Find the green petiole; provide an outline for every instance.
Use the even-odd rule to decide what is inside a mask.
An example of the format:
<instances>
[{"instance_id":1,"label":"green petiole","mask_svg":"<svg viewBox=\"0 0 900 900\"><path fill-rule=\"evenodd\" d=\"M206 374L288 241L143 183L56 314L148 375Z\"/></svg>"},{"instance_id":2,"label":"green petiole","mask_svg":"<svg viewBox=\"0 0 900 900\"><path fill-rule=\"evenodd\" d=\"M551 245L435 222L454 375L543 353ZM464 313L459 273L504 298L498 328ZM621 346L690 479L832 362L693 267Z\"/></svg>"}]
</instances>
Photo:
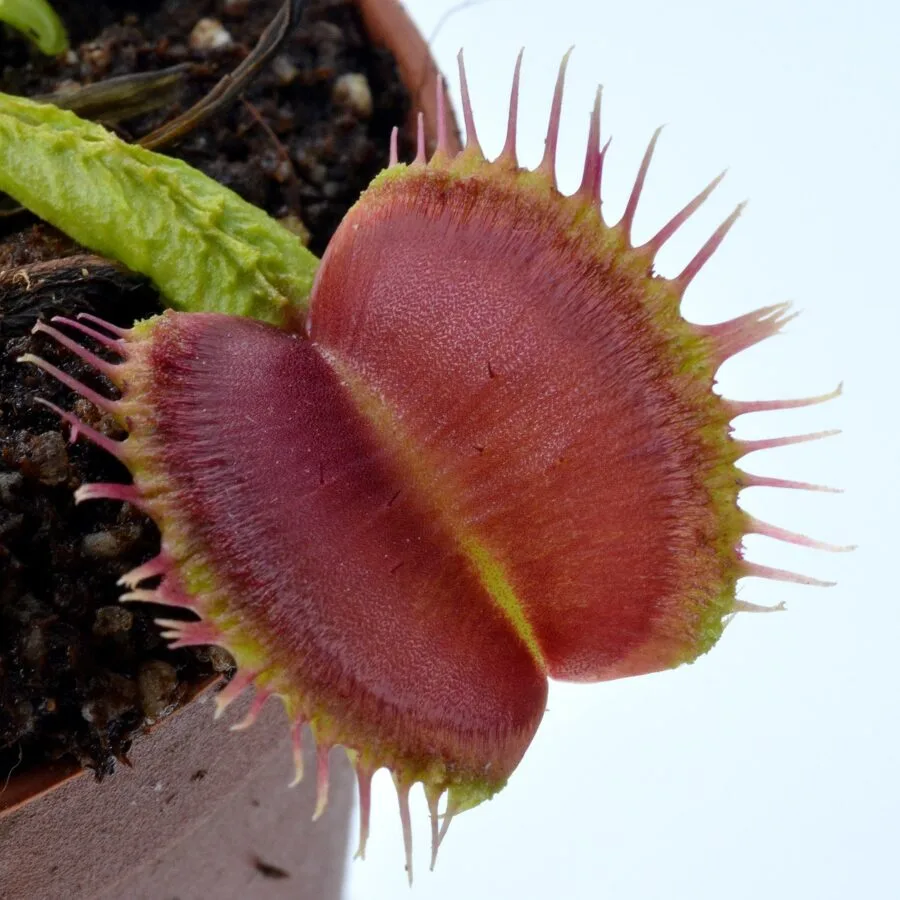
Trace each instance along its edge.
<instances>
[{"instance_id":1,"label":"green petiole","mask_svg":"<svg viewBox=\"0 0 900 900\"><path fill-rule=\"evenodd\" d=\"M49 56L59 55L68 49L68 39L64 25L58 16L46 0L0 0L0 20L26 35L35 43L41 52Z\"/></svg>"},{"instance_id":2,"label":"green petiole","mask_svg":"<svg viewBox=\"0 0 900 900\"><path fill-rule=\"evenodd\" d=\"M101 126L81 119L69 111L0 93L0 189L81 244L150 278L172 308L187 311L214 311L250 317L276 324L304 314L318 261L295 236L267 214L187 164L118 139Z\"/></svg>"}]
</instances>

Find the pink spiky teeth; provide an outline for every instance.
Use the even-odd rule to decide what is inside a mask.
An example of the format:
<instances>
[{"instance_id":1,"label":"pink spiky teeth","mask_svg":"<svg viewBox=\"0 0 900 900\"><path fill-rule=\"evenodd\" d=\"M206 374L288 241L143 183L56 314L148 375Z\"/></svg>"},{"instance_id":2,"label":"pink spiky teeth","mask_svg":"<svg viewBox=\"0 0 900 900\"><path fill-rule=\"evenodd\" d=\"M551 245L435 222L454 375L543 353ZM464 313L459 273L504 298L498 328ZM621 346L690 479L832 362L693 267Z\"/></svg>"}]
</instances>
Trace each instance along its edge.
<instances>
[{"instance_id":1,"label":"pink spiky teeth","mask_svg":"<svg viewBox=\"0 0 900 900\"><path fill-rule=\"evenodd\" d=\"M215 643L235 652L239 671L217 697L216 716L247 688L256 690L248 716L232 728L249 728L269 696L279 695L289 715L297 779L302 775L301 730L310 723L316 740L317 818L328 803L328 751L343 744L357 770L361 811L359 856L369 834L372 774L387 766L395 779L408 871L412 873L411 785L423 781L431 821L432 864L453 817L500 787L519 762L543 713L547 677L592 681L658 670L693 659L712 645L730 614L767 609L734 599L734 584L745 575L822 585L827 583L743 560L742 539L749 532L816 549L843 550L759 521L737 508L742 487L827 488L744 473L734 465L746 453L826 437L828 433L736 442L728 424L737 415L817 404L840 393L789 401L730 401L713 393L714 372L725 359L780 331L791 317L782 303L713 326L692 325L675 315L680 298L742 212L739 205L672 280L651 275L654 256L710 195L723 176L714 179L643 245L632 246L632 227L659 132L652 136L619 223L605 225L600 210L604 157L597 91L580 188L569 197L557 191L556 166L567 54L559 69L542 161L524 174L516 150L521 54L513 78L506 141L498 159L487 162L478 140L463 60L459 59L466 146L458 155L449 150L443 90L439 91L437 145L429 159L420 119L415 159L401 167L394 132L389 166L346 218L325 255L311 298L308 327L291 334L247 320L208 314L168 314L128 332L91 317L58 322L122 356L122 363L107 363L52 326L36 327L108 376L123 391L121 401L104 397L36 356L22 357L130 425L127 442L112 441L57 408L72 429L127 462L135 485L84 485L77 498L134 502L155 517L164 536L161 555L124 576L125 599L194 610L199 621L159 620L173 646Z\"/></svg>"},{"instance_id":2,"label":"pink spiky teeth","mask_svg":"<svg viewBox=\"0 0 900 900\"><path fill-rule=\"evenodd\" d=\"M707 341L713 370L733 356L779 333L798 314L790 312L789 304L780 302L714 325L692 325L693 330ZM646 257L649 265L663 246L702 205L722 181L727 171L721 172L645 243L634 248L631 242L634 219L662 127L654 132L643 157L621 219L612 227L623 236L628 252ZM581 185L571 198L592 204L602 222L601 193L603 162L610 142L602 143L600 126L602 87L598 87L591 117ZM544 155L537 169L557 192L556 163L563 95L570 50L562 58L552 99ZM681 296L733 227L747 204L741 202L714 232L678 275L668 281L676 294ZM752 412L787 410L819 404L836 398L842 394L842 384L832 392L807 398L760 401L739 401L720 398L732 418ZM521 51L516 61L510 97L507 132L503 148L493 165L519 171L517 152L517 130L520 76L523 55ZM484 156L477 135L462 50L458 59L466 143L457 157ZM735 441L736 458L764 449L772 449L834 436L839 430L826 430L821 432L756 440ZM829 582L740 560L744 575L818 586L832 586ZM838 493L840 489L740 472L742 486L764 486ZM430 164L426 156L423 126L420 118L416 155L412 165L452 165L444 130L440 131L436 150ZM855 548L820 542L754 521L754 525L770 537L817 549L838 552ZM445 100L441 86L438 90L438 121L443 129ZM391 165L397 165L396 128L392 137Z\"/></svg>"}]
</instances>

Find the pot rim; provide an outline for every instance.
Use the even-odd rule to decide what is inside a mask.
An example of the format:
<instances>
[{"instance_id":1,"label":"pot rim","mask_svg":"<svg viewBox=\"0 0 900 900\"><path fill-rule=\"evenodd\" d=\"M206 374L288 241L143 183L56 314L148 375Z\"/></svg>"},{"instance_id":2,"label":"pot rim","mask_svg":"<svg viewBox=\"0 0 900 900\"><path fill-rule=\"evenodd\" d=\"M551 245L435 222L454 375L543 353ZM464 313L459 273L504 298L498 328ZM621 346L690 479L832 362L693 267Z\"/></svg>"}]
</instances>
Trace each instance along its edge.
<instances>
[{"instance_id":1,"label":"pot rim","mask_svg":"<svg viewBox=\"0 0 900 900\"><path fill-rule=\"evenodd\" d=\"M73 779L87 774L90 770L83 767L73 757L63 757L54 761L36 764L19 774L11 773L4 788L0 789L0 819L57 788ZM146 726L136 733L136 737L142 737L163 725L202 695L212 691L223 679L222 674L215 674L194 685L189 686L183 699L171 713L152 725Z\"/></svg>"}]
</instances>

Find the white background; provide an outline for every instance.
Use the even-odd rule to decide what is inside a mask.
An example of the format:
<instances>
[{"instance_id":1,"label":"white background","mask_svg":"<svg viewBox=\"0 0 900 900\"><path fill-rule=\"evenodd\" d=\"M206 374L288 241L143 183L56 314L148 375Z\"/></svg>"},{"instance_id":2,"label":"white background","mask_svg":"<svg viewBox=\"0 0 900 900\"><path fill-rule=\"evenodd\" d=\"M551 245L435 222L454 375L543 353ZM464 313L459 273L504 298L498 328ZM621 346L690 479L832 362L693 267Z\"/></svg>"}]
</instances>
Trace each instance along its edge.
<instances>
[{"instance_id":1,"label":"white background","mask_svg":"<svg viewBox=\"0 0 900 900\"><path fill-rule=\"evenodd\" d=\"M742 220L687 293L684 315L701 323L726 319L763 305L790 299L803 314L783 334L727 363L720 374L723 394L744 399L817 395L845 380L844 398L813 409L748 416L737 422L739 436L762 437L841 427L844 435L813 444L756 454L744 462L751 471L844 487L843 496L753 488L742 503L761 518L827 540L860 545L852 554L825 554L754 537L747 541L749 558L840 582L838 588L818 589L747 579L739 588L742 599L767 604L787 601L788 613L738 617L710 655L677 671L595 686L554 685L542 727L522 764L500 796L454 821L434 874L428 872L428 823L423 795L413 792L416 885L406 887L395 795L387 773L377 775L368 860L351 864L346 900L497 898L684 898L688 899L900 898L898 754L898 514L900 510L897 409L900 315L897 241L900 92L897 7L892 2L809 0L492 0L457 13L441 29L433 47L444 72L455 73L455 53L465 47L480 138L491 156L502 144L510 79L516 52L526 46L519 146L524 164L538 163L557 63L574 43L558 165L564 191L578 185L595 84L604 83L603 129L614 138L604 174L608 217L621 210L648 137L658 124L667 123L637 218L637 239L648 237L715 174L730 166L724 185L659 258L661 274L674 275L739 200L751 200ZM453 0L406 0L424 33L430 34Z\"/></svg>"}]
</instances>

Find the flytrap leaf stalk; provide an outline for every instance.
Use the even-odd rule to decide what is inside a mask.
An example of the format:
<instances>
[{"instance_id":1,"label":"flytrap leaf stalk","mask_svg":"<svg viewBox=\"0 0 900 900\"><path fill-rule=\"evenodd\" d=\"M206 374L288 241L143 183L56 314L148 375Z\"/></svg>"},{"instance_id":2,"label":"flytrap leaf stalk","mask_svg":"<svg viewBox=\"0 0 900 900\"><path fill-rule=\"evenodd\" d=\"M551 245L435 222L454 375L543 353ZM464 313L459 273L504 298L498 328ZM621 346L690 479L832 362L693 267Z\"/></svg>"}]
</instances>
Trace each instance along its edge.
<instances>
[{"instance_id":1,"label":"flytrap leaf stalk","mask_svg":"<svg viewBox=\"0 0 900 900\"><path fill-rule=\"evenodd\" d=\"M0 97L0 188L83 244L153 279L172 310L125 330L88 317L35 326L105 373L120 392L119 400L100 395L36 356L24 357L118 418L129 436L114 442L60 409L73 434L91 439L129 466L133 484L83 484L76 498L127 500L149 513L163 534L160 555L122 578L126 601L162 603L197 615L159 622L174 646L217 644L232 652L239 670L216 700L219 712L251 684L256 692L245 728L272 694L282 700L291 724L299 780L301 728L309 724L318 748L318 816L327 804L329 748L342 744L359 774L362 856L368 835L371 775L386 766L396 783L411 878L410 787L422 781L431 815L433 855L453 818L501 789L524 754L544 714L548 678L592 682L661 670L694 660L711 648L734 613L755 608L734 598L737 579L750 576L822 583L745 560L741 540L750 531L816 548L828 546L758 521L737 507L743 487L821 488L747 474L735 464L748 453L822 435L739 441L731 437L731 419L744 413L814 404L834 396L749 403L726 400L713 391L716 370L726 358L779 331L789 317L786 304L771 306L714 326L694 325L680 316L681 296L737 219L737 208L674 279L653 273L654 256L715 188L716 178L642 246L632 242L632 224L658 134L650 142L621 220L604 222L600 201L605 152L600 135L600 94L594 107L581 187L569 197L556 187L556 153L566 62L560 68L542 163L529 172L516 159L520 59L516 66L505 147L493 162L481 153L460 55L466 147L452 154L443 123L429 159L420 120L417 157L404 165L393 134L390 162L343 220L320 264L279 224L184 164L126 144L69 113L10 97ZM119 356L114 364L96 356L71 337L85 336Z\"/></svg>"},{"instance_id":2,"label":"flytrap leaf stalk","mask_svg":"<svg viewBox=\"0 0 900 900\"><path fill-rule=\"evenodd\" d=\"M42 53L49 56L56 56L68 50L68 38L64 25L47 0L0 0L0 21L9 25L30 38Z\"/></svg>"}]
</instances>

